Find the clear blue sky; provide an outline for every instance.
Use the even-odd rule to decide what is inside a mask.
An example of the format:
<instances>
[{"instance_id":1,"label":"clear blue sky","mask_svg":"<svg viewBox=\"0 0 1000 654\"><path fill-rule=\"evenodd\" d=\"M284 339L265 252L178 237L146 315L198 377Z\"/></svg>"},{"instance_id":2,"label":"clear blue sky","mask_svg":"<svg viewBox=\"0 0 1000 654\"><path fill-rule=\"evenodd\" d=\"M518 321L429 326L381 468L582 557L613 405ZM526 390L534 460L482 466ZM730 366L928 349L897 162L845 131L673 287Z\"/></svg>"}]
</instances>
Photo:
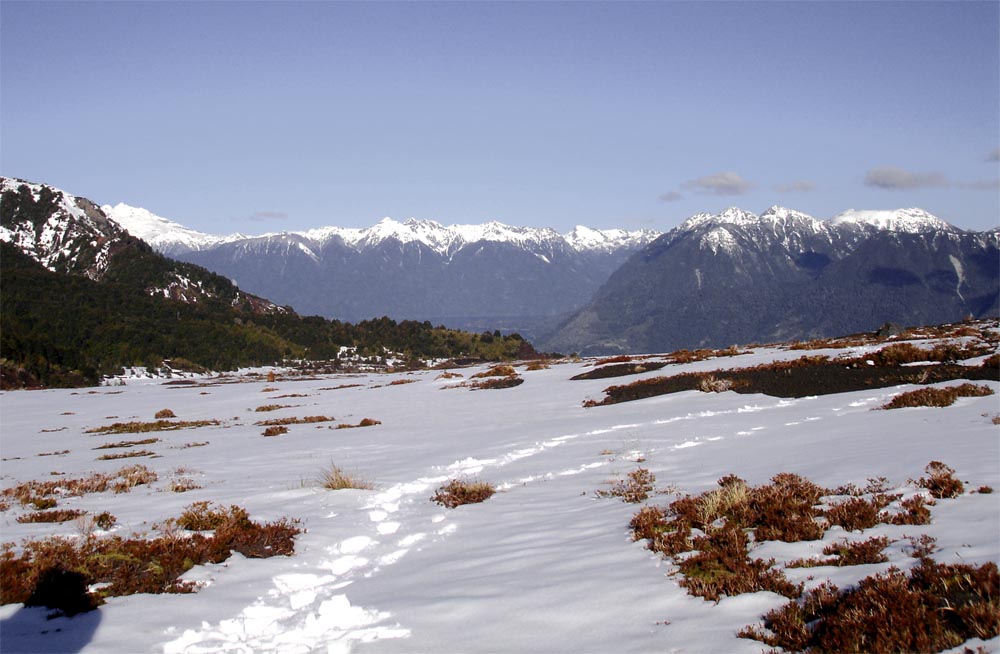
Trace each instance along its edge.
<instances>
[{"instance_id":1,"label":"clear blue sky","mask_svg":"<svg viewBox=\"0 0 1000 654\"><path fill-rule=\"evenodd\" d=\"M330 225L367 226L385 216L467 224L494 219L514 225L671 228L693 213L738 206L757 212L779 203L825 219L847 208L922 207L964 229L986 229L1000 224L1000 2L833 2L461 3L3 2L0 9L0 174L46 182L102 203L138 205L202 231L255 233Z\"/></svg>"}]
</instances>

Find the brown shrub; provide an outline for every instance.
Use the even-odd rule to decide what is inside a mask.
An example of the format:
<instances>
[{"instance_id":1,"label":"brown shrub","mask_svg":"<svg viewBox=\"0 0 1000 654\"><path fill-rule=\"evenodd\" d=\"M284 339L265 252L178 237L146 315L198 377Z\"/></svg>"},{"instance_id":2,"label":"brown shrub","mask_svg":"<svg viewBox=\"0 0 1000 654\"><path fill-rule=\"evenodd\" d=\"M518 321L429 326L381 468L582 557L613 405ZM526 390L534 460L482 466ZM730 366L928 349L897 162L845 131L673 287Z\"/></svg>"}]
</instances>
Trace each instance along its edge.
<instances>
[{"instance_id":1,"label":"brown shrub","mask_svg":"<svg viewBox=\"0 0 1000 654\"><path fill-rule=\"evenodd\" d=\"M964 484L953 476L956 471L940 461L932 461L924 468L928 477L917 480L918 485L929 490L932 496L939 499L956 497L964 493Z\"/></svg>"},{"instance_id":2,"label":"brown shrub","mask_svg":"<svg viewBox=\"0 0 1000 654\"><path fill-rule=\"evenodd\" d=\"M231 505L228 509L223 508L213 509L211 503L207 501L192 503L174 522L178 527L191 531L206 531L216 529L226 524L233 523L244 526L249 524L249 515L246 510L235 505Z\"/></svg>"},{"instance_id":3,"label":"brown shrub","mask_svg":"<svg viewBox=\"0 0 1000 654\"><path fill-rule=\"evenodd\" d=\"M289 432L288 428L284 426L269 426L263 431L262 435L266 437L271 437L281 435Z\"/></svg>"},{"instance_id":4,"label":"brown shrub","mask_svg":"<svg viewBox=\"0 0 1000 654\"><path fill-rule=\"evenodd\" d=\"M524 382L524 379L518 376L506 377L494 378L473 382L470 386L470 390L485 390L510 388L518 386Z\"/></svg>"},{"instance_id":5,"label":"brown shrub","mask_svg":"<svg viewBox=\"0 0 1000 654\"><path fill-rule=\"evenodd\" d=\"M472 378L503 377L514 377L518 375L516 371L511 365L498 365L492 367L485 371L472 375Z\"/></svg>"},{"instance_id":6,"label":"brown shrub","mask_svg":"<svg viewBox=\"0 0 1000 654\"><path fill-rule=\"evenodd\" d=\"M147 450L134 450L130 451L112 454L107 454L97 457L97 460L116 460L128 458L132 458L150 456L155 456L155 452Z\"/></svg>"},{"instance_id":7,"label":"brown shrub","mask_svg":"<svg viewBox=\"0 0 1000 654\"><path fill-rule=\"evenodd\" d=\"M693 545L697 553L680 561L679 567L685 578L678 583L690 593L708 600L718 601L722 595L735 595L766 590L792 598L801 596L803 586L790 583L781 571L773 569L774 559L765 561L749 558L747 550L748 540L745 532L741 529L728 525L722 528L709 530L706 535L694 538Z\"/></svg>"},{"instance_id":8,"label":"brown shrub","mask_svg":"<svg viewBox=\"0 0 1000 654\"><path fill-rule=\"evenodd\" d=\"M880 536L870 538L864 541L831 543L824 548L823 553L827 555L832 555L836 557L829 565L842 566L882 563L889 560L882 552L889 544L888 538Z\"/></svg>"},{"instance_id":9,"label":"brown shrub","mask_svg":"<svg viewBox=\"0 0 1000 654\"><path fill-rule=\"evenodd\" d=\"M176 418L176 414L170 409L163 409L156 412L154 416L155 419L160 420L158 419Z\"/></svg>"},{"instance_id":10,"label":"brown shrub","mask_svg":"<svg viewBox=\"0 0 1000 654\"><path fill-rule=\"evenodd\" d=\"M83 510L69 509L60 509L56 510L38 511L18 516L16 520L19 523L49 523L64 522L75 519L85 514Z\"/></svg>"},{"instance_id":11,"label":"brown shrub","mask_svg":"<svg viewBox=\"0 0 1000 654\"><path fill-rule=\"evenodd\" d=\"M902 501L900 505L904 512L892 515L890 520L892 524L901 525L925 525L930 523L930 511L927 507L927 502L922 495L916 495L908 499Z\"/></svg>"},{"instance_id":12,"label":"brown shrub","mask_svg":"<svg viewBox=\"0 0 1000 654\"><path fill-rule=\"evenodd\" d=\"M417 381L416 379L398 379L393 381L388 384L390 386L395 386L408 384L413 383Z\"/></svg>"},{"instance_id":13,"label":"brown shrub","mask_svg":"<svg viewBox=\"0 0 1000 654\"><path fill-rule=\"evenodd\" d=\"M124 441L109 443L93 448L94 450L121 448L130 448L139 445L146 445L160 442L160 439L156 438L147 439L132 441Z\"/></svg>"},{"instance_id":14,"label":"brown shrub","mask_svg":"<svg viewBox=\"0 0 1000 654\"><path fill-rule=\"evenodd\" d=\"M287 408L291 408L291 405L270 404L259 406L253 410L256 412L268 412L282 409Z\"/></svg>"},{"instance_id":15,"label":"brown shrub","mask_svg":"<svg viewBox=\"0 0 1000 654\"><path fill-rule=\"evenodd\" d=\"M859 497L854 497L834 505L823 512L831 524L841 526L848 531L862 530L872 527L880 522L880 514L881 508L877 502Z\"/></svg>"},{"instance_id":16,"label":"brown shrub","mask_svg":"<svg viewBox=\"0 0 1000 654\"><path fill-rule=\"evenodd\" d=\"M232 506L217 525L213 535L196 533L186 537L166 536L150 539L89 536L75 540L56 538L25 541L20 555L14 554L13 544L4 544L0 553L0 604L27 602L48 570L56 566L79 573L84 579L85 586L103 585L96 593L99 601L103 597L128 595L137 593L194 592L194 584L177 581L179 576L197 564L223 562L234 551L253 558L292 554L294 547L293 537L301 531L294 522L286 519L262 525L245 518L245 511Z\"/></svg>"},{"instance_id":17,"label":"brown shrub","mask_svg":"<svg viewBox=\"0 0 1000 654\"><path fill-rule=\"evenodd\" d=\"M157 475L142 464L123 468L113 475L95 473L86 478L43 481L31 481L22 483L12 488L3 489L2 496L17 499L23 505L34 504L36 508L50 508L56 505L53 496L79 496L90 493L99 493L110 489L117 493L126 492L135 486L156 481Z\"/></svg>"},{"instance_id":18,"label":"brown shrub","mask_svg":"<svg viewBox=\"0 0 1000 654\"><path fill-rule=\"evenodd\" d=\"M445 485L440 487L430 499L448 508L454 508L467 504L480 503L490 498L496 491L493 485L488 482L473 480L452 479Z\"/></svg>"},{"instance_id":19,"label":"brown shrub","mask_svg":"<svg viewBox=\"0 0 1000 654\"><path fill-rule=\"evenodd\" d=\"M373 483L355 474L346 472L336 465L332 465L329 469L322 471L319 482L322 487L329 490L357 489L366 490L373 490L375 487Z\"/></svg>"},{"instance_id":20,"label":"brown shrub","mask_svg":"<svg viewBox=\"0 0 1000 654\"><path fill-rule=\"evenodd\" d=\"M100 529L107 530L113 527L117 522L117 518L109 512L105 511L98 514L93 517L93 524Z\"/></svg>"},{"instance_id":21,"label":"brown shrub","mask_svg":"<svg viewBox=\"0 0 1000 654\"><path fill-rule=\"evenodd\" d=\"M596 493L598 497L619 497L623 502L638 503L646 500L654 489L655 477L649 470L641 467L627 474L627 479L610 482L612 486L610 490L601 490Z\"/></svg>"},{"instance_id":22,"label":"brown shrub","mask_svg":"<svg viewBox=\"0 0 1000 654\"><path fill-rule=\"evenodd\" d=\"M172 422L168 420L158 420L154 422L138 422L116 423L87 430L85 433L112 434L129 433L139 433L155 431L169 431L188 428L219 425L219 421L215 420L182 421Z\"/></svg>"},{"instance_id":23,"label":"brown shrub","mask_svg":"<svg viewBox=\"0 0 1000 654\"><path fill-rule=\"evenodd\" d=\"M296 424L308 424L333 421L335 418L322 415L316 416L306 416L302 418L293 417L264 420L253 423L258 426L278 426Z\"/></svg>"},{"instance_id":24,"label":"brown shrub","mask_svg":"<svg viewBox=\"0 0 1000 654\"><path fill-rule=\"evenodd\" d=\"M894 409L908 407L946 407L951 405L960 397L978 397L991 395L995 392L987 386L966 383L961 385L942 388L935 388L931 387L918 389L900 394L880 408L885 409Z\"/></svg>"},{"instance_id":25,"label":"brown shrub","mask_svg":"<svg viewBox=\"0 0 1000 654\"><path fill-rule=\"evenodd\" d=\"M897 569L862 580L855 589L840 593L835 586L825 585L807 594L801 605L793 602L764 616L767 634L754 627L745 628L739 635L761 641L771 646L793 651L828 652L934 652L957 647L970 638L991 639L1000 633L998 590L1000 582L996 564L991 562L978 567L963 565L943 565L923 558L908 577Z\"/></svg>"}]
</instances>

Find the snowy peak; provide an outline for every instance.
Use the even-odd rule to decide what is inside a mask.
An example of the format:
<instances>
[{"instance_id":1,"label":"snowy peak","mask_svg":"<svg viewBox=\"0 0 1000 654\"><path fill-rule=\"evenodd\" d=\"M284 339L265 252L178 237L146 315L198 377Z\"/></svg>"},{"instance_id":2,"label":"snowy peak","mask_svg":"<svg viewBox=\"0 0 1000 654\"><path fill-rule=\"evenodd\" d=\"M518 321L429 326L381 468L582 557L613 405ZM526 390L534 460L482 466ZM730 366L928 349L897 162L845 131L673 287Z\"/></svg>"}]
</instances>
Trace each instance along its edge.
<instances>
[{"instance_id":1,"label":"snowy peak","mask_svg":"<svg viewBox=\"0 0 1000 654\"><path fill-rule=\"evenodd\" d=\"M15 246L50 270L82 274L92 279L100 279L107 270L111 245L124 234L117 224L109 220L95 204L85 198L76 197L50 186L32 183L17 179L0 177L0 192L3 204L12 203L14 208L3 213L10 218L0 226L0 239ZM30 216L28 220L19 219L15 216Z\"/></svg>"},{"instance_id":2,"label":"snowy peak","mask_svg":"<svg viewBox=\"0 0 1000 654\"><path fill-rule=\"evenodd\" d=\"M124 228L131 234L151 244L156 250L164 252L193 251L205 249L221 243L241 239L243 235L218 236L192 230L178 223L157 215L141 207L133 207L119 202L116 206L102 205L105 214Z\"/></svg>"},{"instance_id":3,"label":"snowy peak","mask_svg":"<svg viewBox=\"0 0 1000 654\"><path fill-rule=\"evenodd\" d=\"M829 221L831 225L839 227L850 227L857 226L871 228L882 231L919 234L937 231L948 231L953 232L957 229L945 221L919 208L910 208L891 210L858 210L850 209L836 216Z\"/></svg>"},{"instance_id":4,"label":"snowy peak","mask_svg":"<svg viewBox=\"0 0 1000 654\"><path fill-rule=\"evenodd\" d=\"M349 228L328 226L297 232L270 233L255 237L238 234L219 236L196 231L144 209L120 203L103 207L104 211L132 234L152 244L157 250L172 253L206 250L221 244L245 240L300 238L319 246L338 239L351 248L360 252L390 241L402 244L418 243L443 256L449 256L462 247L479 242L507 243L528 249L549 251L561 246L580 252L594 251L609 252L624 248L636 249L654 240L661 233L651 230L628 231L620 229L600 230L579 226L564 236L550 228L518 227L495 221L478 224L456 224L445 226L436 221L411 218L402 223L387 216L368 228Z\"/></svg>"}]
</instances>

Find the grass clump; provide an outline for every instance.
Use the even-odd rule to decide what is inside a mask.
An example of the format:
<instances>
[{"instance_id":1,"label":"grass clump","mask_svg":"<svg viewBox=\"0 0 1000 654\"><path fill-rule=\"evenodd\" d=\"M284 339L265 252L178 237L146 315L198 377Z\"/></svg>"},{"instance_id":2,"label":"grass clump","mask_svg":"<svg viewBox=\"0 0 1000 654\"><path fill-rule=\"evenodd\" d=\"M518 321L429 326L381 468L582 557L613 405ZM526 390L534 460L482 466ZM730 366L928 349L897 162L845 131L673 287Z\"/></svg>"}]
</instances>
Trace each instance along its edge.
<instances>
[{"instance_id":1,"label":"grass clump","mask_svg":"<svg viewBox=\"0 0 1000 654\"><path fill-rule=\"evenodd\" d=\"M517 373L513 366L504 364L500 365L494 366L485 371L472 375L472 378L507 377L516 377Z\"/></svg>"},{"instance_id":2,"label":"grass clump","mask_svg":"<svg viewBox=\"0 0 1000 654\"><path fill-rule=\"evenodd\" d=\"M357 489L362 490L371 490L375 489L375 484L355 474L346 472L337 465L331 465L329 468L322 471L319 480L320 486L329 490Z\"/></svg>"},{"instance_id":3,"label":"grass clump","mask_svg":"<svg viewBox=\"0 0 1000 654\"><path fill-rule=\"evenodd\" d=\"M265 405L259 406L254 409L255 412L268 412L282 409L287 408L291 408L291 405L269 404Z\"/></svg>"},{"instance_id":4,"label":"grass clump","mask_svg":"<svg viewBox=\"0 0 1000 654\"><path fill-rule=\"evenodd\" d=\"M156 456L155 452L147 450L133 450L125 452L108 454L97 457L97 460L117 460L121 459L151 456Z\"/></svg>"},{"instance_id":5,"label":"grass clump","mask_svg":"<svg viewBox=\"0 0 1000 654\"><path fill-rule=\"evenodd\" d=\"M272 437L281 435L289 432L289 429L287 427L278 425L280 426L269 426L263 431L262 435L266 437Z\"/></svg>"},{"instance_id":6,"label":"grass clump","mask_svg":"<svg viewBox=\"0 0 1000 654\"><path fill-rule=\"evenodd\" d=\"M595 493L599 497L619 497L623 502L638 503L645 501L654 490L655 484L655 475L647 469L641 467L627 474L626 480L613 480L610 490L600 490Z\"/></svg>"},{"instance_id":7,"label":"grass clump","mask_svg":"<svg viewBox=\"0 0 1000 654\"><path fill-rule=\"evenodd\" d=\"M151 422L138 422L116 423L87 430L85 433L106 434L141 433L159 431L169 431L188 428L197 428L207 426L215 426L221 424L216 420L178 421L161 420Z\"/></svg>"},{"instance_id":8,"label":"grass clump","mask_svg":"<svg viewBox=\"0 0 1000 654\"><path fill-rule=\"evenodd\" d=\"M197 564L223 562L235 551L249 558L263 558L294 553L294 536L302 531L289 519L262 524L249 520L245 511L237 507L219 511L210 509L195 505L185 513L195 517L178 519L194 526L212 525L213 534L197 532L187 536L167 535L151 539L96 536L92 534L80 539L53 538L26 541L17 555L12 544L4 544L0 553L0 604L38 601L42 605L53 606L54 600L37 600L38 594L52 596L44 591L51 583L50 576L63 576L63 571L77 575L84 589L100 585L98 591L84 592L92 607L102 603L105 597L147 593L187 593L196 590L195 584L180 581L179 576Z\"/></svg>"},{"instance_id":9,"label":"grass clump","mask_svg":"<svg viewBox=\"0 0 1000 654\"><path fill-rule=\"evenodd\" d=\"M154 414L154 418L158 420L162 419L173 418L177 417L175 413L170 409L163 409L158 411Z\"/></svg>"},{"instance_id":10,"label":"grass clump","mask_svg":"<svg viewBox=\"0 0 1000 654\"><path fill-rule=\"evenodd\" d=\"M942 388L923 388L905 392L895 397L880 408L885 410L912 407L937 407L941 408L951 406L960 397L979 397L991 395L995 392L987 386L966 383L961 385Z\"/></svg>"},{"instance_id":11,"label":"grass clump","mask_svg":"<svg viewBox=\"0 0 1000 654\"><path fill-rule=\"evenodd\" d=\"M108 443L92 448L96 450L122 448L130 448L139 445L147 445L156 443L161 440L157 438L148 438L148 439L129 441L121 441L112 443Z\"/></svg>"},{"instance_id":12,"label":"grass clump","mask_svg":"<svg viewBox=\"0 0 1000 654\"><path fill-rule=\"evenodd\" d=\"M358 428L375 426L381 424L381 421L373 419L367 418L363 418L358 424L354 425L345 423L337 425L336 429L341 429Z\"/></svg>"},{"instance_id":13,"label":"grass clump","mask_svg":"<svg viewBox=\"0 0 1000 654\"><path fill-rule=\"evenodd\" d=\"M475 480L452 479L445 485L439 488L431 500L449 508L454 508L467 504L480 503L490 498L497 491L491 483Z\"/></svg>"},{"instance_id":14,"label":"grass clump","mask_svg":"<svg viewBox=\"0 0 1000 654\"><path fill-rule=\"evenodd\" d=\"M83 516L85 512L81 510L71 509L58 509L32 512L17 517L16 521L19 523L59 523L69 521Z\"/></svg>"},{"instance_id":15,"label":"grass clump","mask_svg":"<svg viewBox=\"0 0 1000 654\"><path fill-rule=\"evenodd\" d=\"M803 568L819 566L838 566L836 567L881 563L888 561L883 551L889 544L888 538L881 536L879 537L872 537L864 541L831 543L823 549L823 554L833 557L826 559L802 559L791 562L787 567L791 568Z\"/></svg>"},{"instance_id":16,"label":"grass clump","mask_svg":"<svg viewBox=\"0 0 1000 654\"><path fill-rule=\"evenodd\" d=\"M955 470L940 461L931 461L925 468L925 472L928 476L917 480L918 485L929 490L933 497L939 499L956 497L964 493L964 484L954 477Z\"/></svg>"},{"instance_id":17,"label":"grass clump","mask_svg":"<svg viewBox=\"0 0 1000 654\"><path fill-rule=\"evenodd\" d=\"M757 626L747 627L738 634L787 651L832 652L935 652L958 647L971 638L987 640L1000 634L998 590L1000 581L996 564L991 562L980 566L939 564L929 559L923 559L909 576L894 568L885 574L864 578L855 589L841 591L832 584L825 584L811 591L799 602L791 602L764 615L764 630Z\"/></svg>"},{"instance_id":18,"label":"grass clump","mask_svg":"<svg viewBox=\"0 0 1000 654\"><path fill-rule=\"evenodd\" d=\"M56 505L55 497L78 496L112 490L116 493L127 492L136 486L151 483L157 480L157 474L141 464L123 468L114 474L95 473L85 478L42 481L32 480L2 491L2 497L16 499L23 507L31 504L39 509L50 508Z\"/></svg>"},{"instance_id":19,"label":"grass clump","mask_svg":"<svg viewBox=\"0 0 1000 654\"><path fill-rule=\"evenodd\" d=\"M279 426L295 424L308 424L333 421L335 418L322 415L316 416L306 416L302 418L293 417L287 418L282 418L266 420L256 422L255 425L262 426Z\"/></svg>"},{"instance_id":20,"label":"grass clump","mask_svg":"<svg viewBox=\"0 0 1000 654\"><path fill-rule=\"evenodd\" d=\"M521 385L525 380L519 376L514 376L510 377L501 377L486 379L473 382L469 385L471 390L490 390L512 388Z\"/></svg>"}]
</instances>

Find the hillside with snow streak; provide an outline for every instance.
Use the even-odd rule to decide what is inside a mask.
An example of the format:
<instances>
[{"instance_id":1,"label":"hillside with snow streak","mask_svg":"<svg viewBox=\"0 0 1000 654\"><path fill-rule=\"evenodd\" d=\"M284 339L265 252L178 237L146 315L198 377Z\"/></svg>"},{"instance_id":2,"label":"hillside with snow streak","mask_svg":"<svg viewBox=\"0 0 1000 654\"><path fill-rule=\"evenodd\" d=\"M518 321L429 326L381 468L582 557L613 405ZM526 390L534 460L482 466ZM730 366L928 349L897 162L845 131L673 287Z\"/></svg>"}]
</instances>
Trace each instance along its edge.
<instances>
[{"instance_id":1,"label":"hillside with snow streak","mask_svg":"<svg viewBox=\"0 0 1000 654\"><path fill-rule=\"evenodd\" d=\"M771 560L793 582L811 590L828 579L845 589L874 574L917 566L912 544L923 535L935 539L935 561L979 565L1000 562L1000 507L986 488L1000 489L997 395L959 398L952 406L879 409L893 398L920 388L920 380L831 394L784 398L744 390L684 391L606 406L582 407L613 384L823 356L884 362L884 349L900 340L926 352L929 361L948 351L972 371L996 354L1000 327L993 322L884 340L860 339L813 344L809 351L778 346L630 360L626 378L570 379L622 363L585 360L516 366L519 385L498 390L472 390L486 367L407 373L315 376L279 369L173 380L138 382L83 391L56 390L0 393L4 489L34 481L77 479L139 463L155 473L158 479L119 494L109 491L73 497L55 492L59 508L87 512L83 518L63 523L21 523L34 510L10 499L0 518L4 539L18 553L26 539L128 536L190 538L192 533L167 523L197 502L243 506L254 521L269 522L285 517L300 520L294 554L256 560L235 554L222 563L195 566L181 578L197 585L196 593L111 597L96 611L45 620L49 610L12 604L0 607L0 633L6 651L143 652L283 652L598 651L760 652L764 645L736 634L788 600L767 590L723 597L716 603L686 593L675 563L632 540L628 525L637 510L718 488L716 480L735 474L755 487L782 473L798 474L826 488L861 487L882 476L888 492L931 499L917 481L931 460L951 466L966 489L955 498L935 500L928 525L880 524L857 531L831 526L818 541L750 543L750 557ZM851 566L788 567L796 559L821 557L823 547L885 536L885 562ZM484 502L448 509L429 500L437 488L454 478L488 481L498 492ZM655 475L657 493L637 505L600 495L641 467ZM115 423L148 422L167 408L189 427L129 435L92 432ZM335 466L371 484L371 490L327 490L319 480ZM1000 651L1000 639L969 639L963 646L988 652ZM287 432L265 437L264 421L286 425ZM104 511L116 518L107 531L92 523ZM1000 392L1000 380L974 383ZM955 387L959 379L931 384L935 388ZM886 510L900 512L898 498Z\"/></svg>"}]
</instances>

